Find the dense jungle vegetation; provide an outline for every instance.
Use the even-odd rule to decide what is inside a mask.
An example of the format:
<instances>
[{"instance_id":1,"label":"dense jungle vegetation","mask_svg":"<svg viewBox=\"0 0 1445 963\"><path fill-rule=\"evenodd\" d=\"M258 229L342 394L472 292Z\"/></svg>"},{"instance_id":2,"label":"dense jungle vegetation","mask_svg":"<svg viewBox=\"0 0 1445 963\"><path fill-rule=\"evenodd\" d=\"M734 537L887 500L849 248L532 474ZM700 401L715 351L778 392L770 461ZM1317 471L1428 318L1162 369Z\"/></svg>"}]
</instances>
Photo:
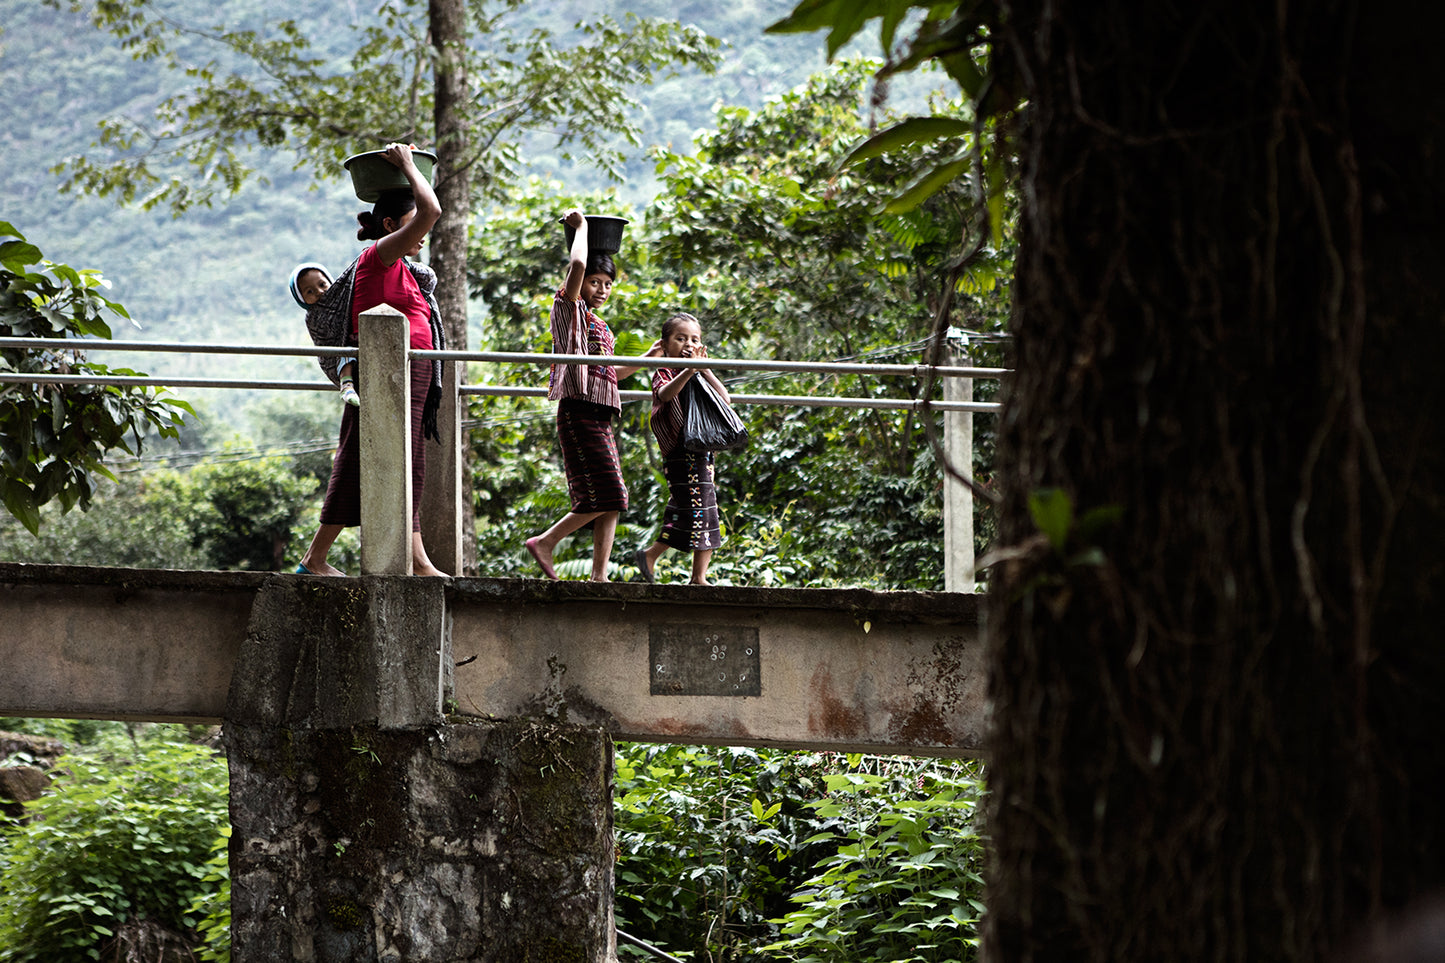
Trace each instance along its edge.
<instances>
[{"instance_id":1,"label":"dense jungle vegetation","mask_svg":"<svg viewBox=\"0 0 1445 963\"><path fill-rule=\"evenodd\" d=\"M981 772L977 764L894 757L624 744L617 747L615 811L618 852L615 913L618 928L678 957L698 961L794 960L815 963L937 963L975 960L975 930L982 906ZM0 730L14 728L61 738L72 750L54 763L54 789L27 807L25 824L6 822L0 846L0 960L67 963L91 960L160 959L163 952L193 952L202 961L229 961L229 891L225 762L204 730L101 722L0 719ZM640 950L623 945L622 959L646 959ZM21 754L5 763L14 767L35 761Z\"/></svg>"},{"instance_id":2,"label":"dense jungle vegetation","mask_svg":"<svg viewBox=\"0 0 1445 963\"><path fill-rule=\"evenodd\" d=\"M921 361L971 199L963 181L910 212L883 213L887 198L957 144L921 145L848 168L842 159L872 131L909 111L967 118L957 95L898 85L910 108L872 103L875 64L854 51L827 65L816 37L763 35L788 4L630 3L631 12L688 21L728 41L715 69L656 81L639 100L642 144L624 149L620 183L559 154L544 130L528 136L526 162L502 199L479 206L468 251L472 345L485 350L546 350L546 310L563 264L557 216L570 206L631 218L609 315L620 349L643 350L668 312L683 308L701 317L711 357ZM618 926L688 960L972 960L980 903L979 767L915 759L632 745L617 748ZM53 165L86 149L102 116L142 115L185 79L138 62L69 9L2 0L4 99L4 219L50 259L102 271L131 318L110 315L116 338L290 344L306 340L283 279L303 259L342 266L356 251L349 226L359 205L339 178L316 188L281 149L250 159L270 181L179 217L58 190ZM109 959L174 943L208 960L227 960L224 765L202 733L170 728L7 719L0 727L61 737L72 752L52 768L57 784L0 841L0 961ZM149 567L288 570L314 527L340 409L334 393L181 393L194 407L172 439L152 425L134 456L113 452L80 510L57 498L27 522L0 512L0 560ZM753 443L719 458L719 500L727 539L711 575L724 584L941 589L941 471L918 415L853 409L760 407L743 411ZM528 399L474 399L468 424L481 576L535 576L521 541L566 505L549 405ZM1012 240L997 236L954 289L954 325L972 331L972 364L1001 365ZM667 493L644 410L632 405L617 431L633 502L619 530L617 559L649 540ZM115 363L181 376L315 378L309 363L122 355ZM748 376L727 379L737 391L911 397L914 383ZM519 29L565 30L595 7L581 2L518 7ZM357 7L313 3L288 14L332 37ZM539 385L545 369L474 367L466 380ZM563 577L581 575L590 547L576 540L557 555ZM992 426L980 417L973 470L987 479ZM267 3L228 4L228 22L265 24ZM345 536L332 561L356 572L359 542ZM196 3L162 4L175 18L206 22ZM659 579L686 578L681 562L665 557ZM985 512L977 525L981 548L991 528Z\"/></svg>"}]
</instances>

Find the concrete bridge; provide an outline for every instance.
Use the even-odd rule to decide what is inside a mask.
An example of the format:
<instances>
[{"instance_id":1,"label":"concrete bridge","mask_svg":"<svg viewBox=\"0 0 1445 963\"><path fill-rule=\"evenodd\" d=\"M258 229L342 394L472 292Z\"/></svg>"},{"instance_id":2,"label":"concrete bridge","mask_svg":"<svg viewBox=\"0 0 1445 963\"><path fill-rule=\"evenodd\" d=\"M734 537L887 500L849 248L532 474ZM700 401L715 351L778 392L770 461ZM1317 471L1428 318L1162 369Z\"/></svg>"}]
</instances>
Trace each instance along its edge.
<instances>
[{"instance_id":1,"label":"concrete bridge","mask_svg":"<svg viewBox=\"0 0 1445 963\"><path fill-rule=\"evenodd\" d=\"M617 959L612 913L611 737L649 741L818 748L963 756L979 752L986 722L976 598L967 595L371 576L356 578L0 564L0 715L224 723L231 788L232 957L237 963L510 962L552 958L603 963Z\"/></svg>"},{"instance_id":2,"label":"concrete bridge","mask_svg":"<svg viewBox=\"0 0 1445 963\"><path fill-rule=\"evenodd\" d=\"M303 576L0 564L0 623L5 669L0 675L0 715L218 723L227 716L228 691L244 643L271 644L319 612L333 612L398 582L417 589L438 629L428 651L395 666L389 685L411 693L407 704L482 718L516 718L590 726L623 740L821 748L950 756L976 755L981 749L986 707L975 595L485 579L420 580L385 576L329 581ZM374 713L357 712L356 721L388 722L387 692L377 694Z\"/></svg>"},{"instance_id":3,"label":"concrete bridge","mask_svg":"<svg viewBox=\"0 0 1445 963\"><path fill-rule=\"evenodd\" d=\"M348 580L271 574L126 570L0 563L0 715L223 723L231 780L232 958L238 963L401 961L412 963L562 959L602 963L616 958L612 920L611 739L970 756L980 753L987 721L977 598L973 594L780 589L411 577L409 431L408 382L406 328L399 314L385 307L361 318L363 511L362 577ZM449 371L441 419L444 445L422 497L429 553L444 571L460 572L460 387ZM972 585L971 506L948 498L950 585Z\"/></svg>"}]
</instances>

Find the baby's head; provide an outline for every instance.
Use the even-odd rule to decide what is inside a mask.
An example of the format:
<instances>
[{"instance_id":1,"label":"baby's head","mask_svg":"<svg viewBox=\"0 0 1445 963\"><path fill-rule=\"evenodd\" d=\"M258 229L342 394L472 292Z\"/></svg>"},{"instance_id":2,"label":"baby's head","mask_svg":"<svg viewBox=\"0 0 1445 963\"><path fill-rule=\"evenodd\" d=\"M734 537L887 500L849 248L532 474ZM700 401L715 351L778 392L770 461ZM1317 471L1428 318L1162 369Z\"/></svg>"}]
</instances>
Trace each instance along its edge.
<instances>
[{"instance_id":1,"label":"baby's head","mask_svg":"<svg viewBox=\"0 0 1445 963\"><path fill-rule=\"evenodd\" d=\"M662 343L665 356L672 357L690 357L696 354L702 343L700 322L689 313L679 312L670 317L662 326Z\"/></svg>"},{"instance_id":2,"label":"baby's head","mask_svg":"<svg viewBox=\"0 0 1445 963\"><path fill-rule=\"evenodd\" d=\"M294 268L288 280L289 290L299 306L305 309L316 303L331 285L330 275L322 265L315 263L303 263Z\"/></svg>"}]
</instances>

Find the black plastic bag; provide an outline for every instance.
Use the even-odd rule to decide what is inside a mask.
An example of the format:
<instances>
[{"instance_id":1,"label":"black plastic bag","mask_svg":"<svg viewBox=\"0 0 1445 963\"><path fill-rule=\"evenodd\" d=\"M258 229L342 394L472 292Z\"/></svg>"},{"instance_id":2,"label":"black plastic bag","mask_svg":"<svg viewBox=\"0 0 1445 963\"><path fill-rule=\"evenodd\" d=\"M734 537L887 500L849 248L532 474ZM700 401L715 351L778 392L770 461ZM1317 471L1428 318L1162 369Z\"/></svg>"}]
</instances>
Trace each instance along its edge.
<instances>
[{"instance_id":1,"label":"black plastic bag","mask_svg":"<svg viewBox=\"0 0 1445 963\"><path fill-rule=\"evenodd\" d=\"M681 443L686 450L695 452L731 450L743 447L748 441L747 429L729 405L719 397L702 375L698 373L684 386L682 400L685 407L684 426Z\"/></svg>"}]
</instances>

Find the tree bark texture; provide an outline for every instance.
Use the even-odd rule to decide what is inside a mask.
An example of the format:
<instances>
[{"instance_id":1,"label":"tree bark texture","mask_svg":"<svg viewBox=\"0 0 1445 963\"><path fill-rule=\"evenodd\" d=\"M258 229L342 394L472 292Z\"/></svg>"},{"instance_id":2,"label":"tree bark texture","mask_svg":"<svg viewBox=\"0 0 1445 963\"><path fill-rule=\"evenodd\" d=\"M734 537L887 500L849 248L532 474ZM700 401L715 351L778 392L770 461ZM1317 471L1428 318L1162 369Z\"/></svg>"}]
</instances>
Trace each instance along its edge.
<instances>
[{"instance_id":1,"label":"tree bark texture","mask_svg":"<svg viewBox=\"0 0 1445 963\"><path fill-rule=\"evenodd\" d=\"M438 276L438 301L450 350L468 350L468 305L467 262L468 230L471 218L470 141L466 116L467 85L465 51L467 37L466 0L429 0L429 26L436 57L434 111L438 159L437 192L442 214L432 233L431 263ZM476 574L476 546L472 480L469 465L462 464L462 574ZM466 458L471 446L464 444L453 457Z\"/></svg>"},{"instance_id":2,"label":"tree bark texture","mask_svg":"<svg viewBox=\"0 0 1445 963\"><path fill-rule=\"evenodd\" d=\"M991 592L990 650L996 731L989 749L994 843L984 947L993 960L1326 960L1365 923L1445 884L1445 750L1445 644L1445 437L1438 370L1445 349L1444 66L1441 10L1397 0L1376 3L1113 0L1073 5L1029 0L1004 4L998 51L1001 74L1017 78L1028 104L1021 145L1023 226L1015 290L1016 368L999 424L998 463L1006 494ZM1029 496L1047 488L1069 493L1078 517L1094 508L1120 508L1120 521L1095 531L1077 525L1062 551L1048 543L1030 515Z\"/></svg>"}]
</instances>

